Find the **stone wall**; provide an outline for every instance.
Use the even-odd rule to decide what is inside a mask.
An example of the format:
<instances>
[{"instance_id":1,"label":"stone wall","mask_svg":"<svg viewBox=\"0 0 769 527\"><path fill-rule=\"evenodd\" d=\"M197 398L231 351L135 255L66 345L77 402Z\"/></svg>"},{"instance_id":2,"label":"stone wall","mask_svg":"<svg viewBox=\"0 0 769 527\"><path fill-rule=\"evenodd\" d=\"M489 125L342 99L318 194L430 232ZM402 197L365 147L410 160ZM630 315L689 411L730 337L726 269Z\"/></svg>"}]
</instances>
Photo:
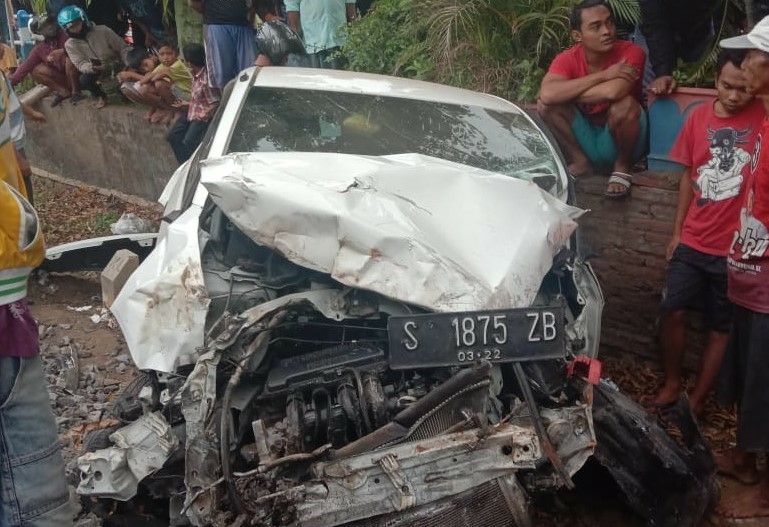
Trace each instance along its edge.
<instances>
[{"instance_id":1,"label":"stone wall","mask_svg":"<svg viewBox=\"0 0 769 527\"><path fill-rule=\"evenodd\" d=\"M154 201L158 197L177 165L171 150L165 139L167 126L150 124L142 118L146 110L137 107L113 105L100 110L94 109L90 100L82 101L75 106L66 101L54 108L50 107L51 98L47 98L34 105L48 117L46 124L38 124L27 120L27 140L26 153L32 165L52 173L100 187L115 190Z\"/></svg>"}]
</instances>

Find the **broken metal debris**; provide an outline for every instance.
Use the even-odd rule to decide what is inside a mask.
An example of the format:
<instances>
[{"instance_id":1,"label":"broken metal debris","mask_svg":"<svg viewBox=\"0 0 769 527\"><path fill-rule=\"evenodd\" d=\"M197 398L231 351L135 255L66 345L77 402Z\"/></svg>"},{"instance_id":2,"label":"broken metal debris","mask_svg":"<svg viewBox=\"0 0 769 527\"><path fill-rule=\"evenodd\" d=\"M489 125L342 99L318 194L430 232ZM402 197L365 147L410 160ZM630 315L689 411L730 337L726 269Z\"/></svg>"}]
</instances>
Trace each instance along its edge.
<instances>
[{"instance_id":1,"label":"broken metal debris","mask_svg":"<svg viewBox=\"0 0 769 527\"><path fill-rule=\"evenodd\" d=\"M136 495L139 482L148 476L158 471L179 446L179 441L164 418L158 413L150 413L144 415L129 425L112 433L109 438L115 445L112 447L85 454L78 459L78 467L81 472L81 480L77 491L82 495L96 495L124 501Z\"/></svg>"}]
</instances>

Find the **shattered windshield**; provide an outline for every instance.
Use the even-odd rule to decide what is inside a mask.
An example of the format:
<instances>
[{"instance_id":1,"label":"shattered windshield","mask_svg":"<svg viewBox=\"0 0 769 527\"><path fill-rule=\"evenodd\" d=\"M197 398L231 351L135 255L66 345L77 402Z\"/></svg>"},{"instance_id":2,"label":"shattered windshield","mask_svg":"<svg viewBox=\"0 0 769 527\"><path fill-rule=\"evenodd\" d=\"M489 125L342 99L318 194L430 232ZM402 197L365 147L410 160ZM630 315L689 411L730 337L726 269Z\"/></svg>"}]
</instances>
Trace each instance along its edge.
<instances>
[{"instance_id":1,"label":"shattered windshield","mask_svg":"<svg viewBox=\"0 0 769 527\"><path fill-rule=\"evenodd\" d=\"M323 152L378 156L411 153L426 155L526 180L532 180L551 193L560 191L557 163L545 137L523 113L501 112L476 106L451 104L402 98L329 91L260 87L253 87L248 95L230 139L228 152L267 152L284 151Z\"/></svg>"}]
</instances>

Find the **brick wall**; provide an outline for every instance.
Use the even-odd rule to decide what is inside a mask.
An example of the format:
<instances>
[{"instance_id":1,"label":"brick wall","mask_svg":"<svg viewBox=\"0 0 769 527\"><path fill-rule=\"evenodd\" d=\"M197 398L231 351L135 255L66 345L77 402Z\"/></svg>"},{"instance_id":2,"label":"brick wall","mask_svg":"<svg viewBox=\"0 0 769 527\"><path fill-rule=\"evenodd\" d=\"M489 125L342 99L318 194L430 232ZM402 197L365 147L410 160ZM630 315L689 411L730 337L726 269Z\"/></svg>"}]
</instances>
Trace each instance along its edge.
<instances>
[{"instance_id":1,"label":"brick wall","mask_svg":"<svg viewBox=\"0 0 769 527\"><path fill-rule=\"evenodd\" d=\"M606 300L603 320L602 353L629 352L655 358L659 356L656 325L665 273L665 251L670 239L677 202L678 178L676 174L662 174L644 173L635 176L631 197L625 200L611 200L603 196L607 180L606 176L592 176L581 178L576 182L578 206L591 210L579 221L582 231L582 238L593 255L591 262L600 280ZM691 336L696 338L696 330Z\"/></svg>"}]
</instances>

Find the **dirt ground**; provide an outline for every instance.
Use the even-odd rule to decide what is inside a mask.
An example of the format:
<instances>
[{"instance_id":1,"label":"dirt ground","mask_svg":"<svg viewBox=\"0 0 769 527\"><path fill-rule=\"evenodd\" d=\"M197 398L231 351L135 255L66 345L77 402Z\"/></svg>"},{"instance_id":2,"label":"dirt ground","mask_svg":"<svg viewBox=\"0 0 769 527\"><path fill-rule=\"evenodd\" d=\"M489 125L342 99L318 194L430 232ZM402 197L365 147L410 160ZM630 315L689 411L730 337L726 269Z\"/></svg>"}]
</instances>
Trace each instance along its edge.
<instances>
[{"instance_id":1,"label":"dirt ground","mask_svg":"<svg viewBox=\"0 0 769 527\"><path fill-rule=\"evenodd\" d=\"M117 393L137 374L115 321L101 303L99 277L96 273L67 274L35 275L31 285L30 302L40 325L41 349L48 378L52 404L56 413L66 461L70 462L70 476L75 475L71 461L81 452L83 438L87 432L118 424L108 410ZM109 234L109 225L117 220L123 212L131 212L157 223L160 207L130 204L85 188L77 188L38 178L35 182L35 199L49 246L90 237ZM556 499L546 505L546 512L537 514L536 524L543 526L592 526L641 525L617 504L606 502L599 506ZM624 391L637 400L653 394L659 385L661 376L658 364L636 357L603 357L605 377L609 377ZM715 452L727 450L734 443L735 414L717 406L710 399L701 420L702 431ZM746 499L754 490L726 480L722 482L722 499L729 501ZM714 516L711 525L769 526L769 518L728 523Z\"/></svg>"}]
</instances>

